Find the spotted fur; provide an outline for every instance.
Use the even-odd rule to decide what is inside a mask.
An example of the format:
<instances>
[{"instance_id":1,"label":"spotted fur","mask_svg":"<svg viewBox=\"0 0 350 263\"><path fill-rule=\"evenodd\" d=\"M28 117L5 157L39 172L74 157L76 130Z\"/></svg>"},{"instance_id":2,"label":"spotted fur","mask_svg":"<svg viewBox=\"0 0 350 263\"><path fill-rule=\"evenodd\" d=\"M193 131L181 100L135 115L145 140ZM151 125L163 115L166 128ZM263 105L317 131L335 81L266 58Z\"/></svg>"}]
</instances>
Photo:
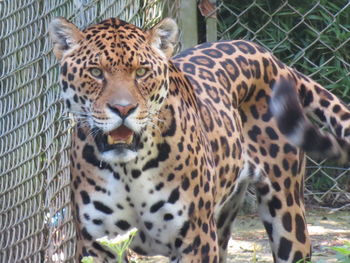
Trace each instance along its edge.
<instances>
[{"instance_id":1,"label":"spotted fur","mask_svg":"<svg viewBox=\"0 0 350 263\"><path fill-rule=\"evenodd\" d=\"M131 247L135 252L144 255L165 255L173 262L226 262L227 246L232 230L232 226L249 183L255 186L258 199L259 214L269 236L274 262L294 262L311 257L311 247L305 221L303 197L304 150L322 157L327 156L349 162L350 110L340 100L309 78L282 63L259 45L243 40L201 44L170 58L177 31L174 20L166 19L147 32L113 17L81 31L63 18L57 18L50 24L50 32L54 45L54 51L61 64L61 81L63 97L78 122L73 135L71 159L72 186L78 237L76 257L79 261L85 255L92 255L96 262L114 262L116 255L107 248L99 244L96 239L106 235L112 238L135 227L139 230ZM308 121L305 115L312 113L331 128L334 135L322 132ZM110 133L123 139L121 143L107 144Z\"/></svg>"}]
</instances>

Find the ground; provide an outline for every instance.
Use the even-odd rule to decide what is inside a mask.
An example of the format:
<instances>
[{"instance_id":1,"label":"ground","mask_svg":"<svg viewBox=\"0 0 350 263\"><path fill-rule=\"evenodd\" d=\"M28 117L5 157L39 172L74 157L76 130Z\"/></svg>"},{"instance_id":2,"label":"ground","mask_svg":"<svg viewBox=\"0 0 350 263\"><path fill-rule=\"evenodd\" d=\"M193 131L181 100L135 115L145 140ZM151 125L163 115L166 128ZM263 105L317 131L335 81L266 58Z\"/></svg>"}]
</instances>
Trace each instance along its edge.
<instances>
[{"instance_id":1,"label":"ground","mask_svg":"<svg viewBox=\"0 0 350 263\"><path fill-rule=\"evenodd\" d=\"M350 242L350 211L331 213L324 210L309 210L306 217L313 245L313 256L312 261L316 263L327 263L336 262L335 253L327 248L331 246L341 246L346 241ZM253 262L264 263L273 263L267 237L264 228L257 215L253 214L238 217L235 224L234 233L229 243L229 254L228 263L249 263ZM164 263L169 261L159 257L153 258L146 258L136 261L142 263Z\"/></svg>"}]
</instances>

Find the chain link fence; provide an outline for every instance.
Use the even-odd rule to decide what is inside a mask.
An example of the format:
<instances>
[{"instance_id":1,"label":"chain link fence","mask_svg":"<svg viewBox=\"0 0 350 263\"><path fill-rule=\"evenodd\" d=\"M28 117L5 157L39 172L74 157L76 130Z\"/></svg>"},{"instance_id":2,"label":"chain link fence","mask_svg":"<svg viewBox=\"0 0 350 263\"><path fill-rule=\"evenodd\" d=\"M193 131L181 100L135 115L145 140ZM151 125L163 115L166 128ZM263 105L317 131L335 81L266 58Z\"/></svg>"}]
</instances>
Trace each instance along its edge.
<instances>
[{"instance_id":1,"label":"chain link fence","mask_svg":"<svg viewBox=\"0 0 350 263\"><path fill-rule=\"evenodd\" d=\"M52 54L52 47L47 34L47 27L54 16L66 17L81 27L111 17L117 17L140 26L150 27L161 18L164 10L176 17L178 1L154 0L0 0L0 262L6 263L13 262L74 262L73 258L75 247L75 231L70 204L69 148L70 142L69 130L70 124L60 97L60 89L58 83L59 72L56 60Z\"/></svg>"},{"instance_id":2,"label":"chain link fence","mask_svg":"<svg viewBox=\"0 0 350 263\"><path fill-rule=\"evenodd\" d=\"M346 0L329 1L323 0L314 1L290 0L277 1L257 0L250 0L246 1L232 0L216 1L206 0L200 0L201 4L205 7L207 17L216 15L218 27L217 39L248 39L260 44L268 49L284 62L314 79L340 97L346 102L350 103L350 1ZM349 207L350 197L350 171L349 164L345 167L339 167L324 161L318 162L308 158L306 182L306 199L309 204L317 204L317 206L338 207Z\"/></svg>"}]
</instances>

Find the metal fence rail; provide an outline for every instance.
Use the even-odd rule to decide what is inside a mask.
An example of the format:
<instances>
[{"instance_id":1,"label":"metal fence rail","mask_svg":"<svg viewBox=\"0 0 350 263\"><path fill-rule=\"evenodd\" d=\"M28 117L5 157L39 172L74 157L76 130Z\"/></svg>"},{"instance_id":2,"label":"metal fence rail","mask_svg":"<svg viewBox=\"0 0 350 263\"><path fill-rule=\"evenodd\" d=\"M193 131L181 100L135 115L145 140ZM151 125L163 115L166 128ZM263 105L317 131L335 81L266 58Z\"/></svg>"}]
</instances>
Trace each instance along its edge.
<instances>
[{"instance_id":1,"label":"metal fence rail","mask_svg":"<svg viewBox=\"0 0 350 263\"><path fill-rule=\"evenodd\" d=\"M319 0L315 1L290 1L286 0L280 1L252 0L245 1L233 0L217 0L216 5L212 4L207 15L216 15L218 27L217 39L248 39L263 45L288 65L296 68L326 87L349 103L350 99L350 1L346 0L332 1ZM306 197L309 202L328 207L347 206L350 201L350 169L348 164L345 168L324 162L318 162L308 158L306 182ZM216 1L201 0L201 2L212 3Z\"/></svg>"},{"instance_id":2,"label":"metal fence rail","mask_svg":"<svg viewBox=\"0 0 350 263\"><path fill-rule=\"evenodd\" d=\"M159 20L165 7L170 12L176 12L177 1L169 2L162 0L0 0L0 262L6 263L13 262L73 262L75 243L75 232L70 204L70 176L68 171L69 159L68 149L70 140L68 130L70 124L66 117L59 93L57 61L51 53L52 47L47 35L47 26L54 16L63 16L71 20L81 27L109 17L117 17L141 26L149 26Z\"/></svg>"}]
</instances>

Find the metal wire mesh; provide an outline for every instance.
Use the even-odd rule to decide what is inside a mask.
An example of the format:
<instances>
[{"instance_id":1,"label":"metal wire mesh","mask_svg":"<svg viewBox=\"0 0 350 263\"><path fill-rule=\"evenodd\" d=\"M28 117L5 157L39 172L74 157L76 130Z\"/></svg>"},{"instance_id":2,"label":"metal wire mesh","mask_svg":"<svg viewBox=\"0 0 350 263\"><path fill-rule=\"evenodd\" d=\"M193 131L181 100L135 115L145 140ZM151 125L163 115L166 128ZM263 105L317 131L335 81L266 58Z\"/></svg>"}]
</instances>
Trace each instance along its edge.
<instances>
[{"instance_id":1,"label":"metal wire mesh","mask_svg":"<svg viewBox=\"0 0 350 263\"><path fill-rule=\"evenodd\" d=\"M286 0L282 1L251 0L247 1L228 0L216 1L215 13L218 19L218 39L246 39L254 41L264 46L289 65L308 75L348 102L350 101L350 56L349 52L350 48L350 1L346 0L332 1L290 1ZM323 161L319 162L308 158L306 185L306 198L310 201L316 201L318 205L325 205L330 207L348 205L350 200L350 171L349 164L344 168Z\"/></svg>"},{"instance_id":2,"label":"metal wire mesh","mask_svg":"<svg viewBox=\"0 0 350 263\"><path fill-rule=\"evenodd\" d=\"M0 262L74 262L73 258L75 246L75 232L70 201L69 152L70 136L68 131L70 127L59 93L57 60L52 55L50 42L47 35L47 26L54 16L63 16L71 20L81 27L109 17L117 17L141 26L150 26L160 19L165 5L169 14L176 11L177 1L155 0L5 0L0 0L0 200Z\"/></svg>"}]
</instances>

